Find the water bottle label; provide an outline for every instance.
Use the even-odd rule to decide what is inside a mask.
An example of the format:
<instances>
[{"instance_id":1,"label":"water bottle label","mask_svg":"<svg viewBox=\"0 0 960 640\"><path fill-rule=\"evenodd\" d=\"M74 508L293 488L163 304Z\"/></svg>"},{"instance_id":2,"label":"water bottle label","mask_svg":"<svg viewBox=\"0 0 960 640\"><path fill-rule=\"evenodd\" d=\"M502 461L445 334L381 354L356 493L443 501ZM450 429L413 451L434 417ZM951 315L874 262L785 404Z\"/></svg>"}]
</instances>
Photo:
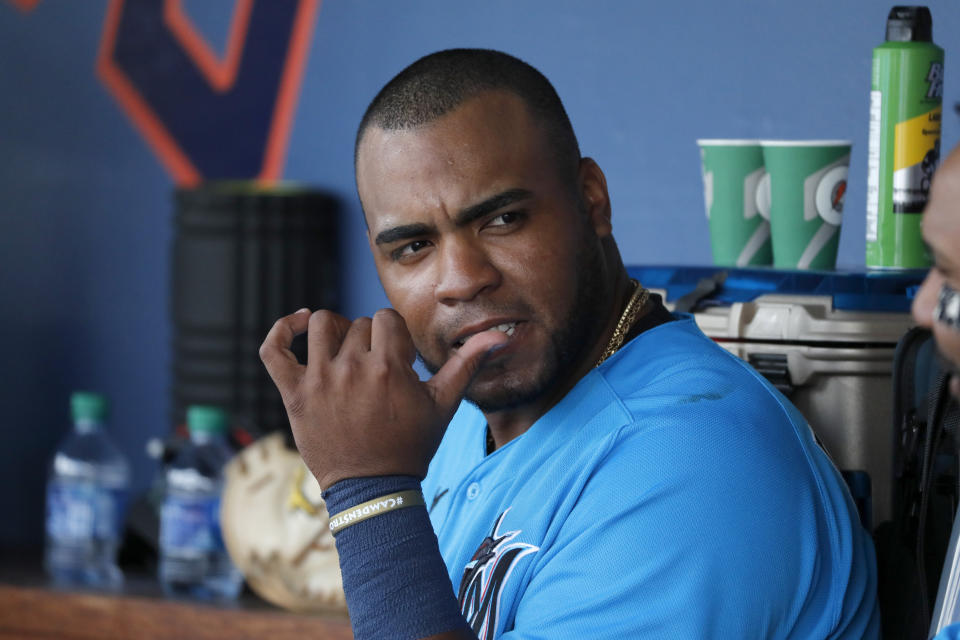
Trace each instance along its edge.
<instances>
[{"instance_id":1,"label":"water bottle label","mask_svg":"<svg viewBox=\"0 0 960 640\"><path fill-rule=\"evenodd\" d=\"M83 485L53 484L48 488L46 528L48 535L52 538L60 541L77 543L95 539L119 540L121 535L126 494L123 490L98 487L94 485Z\"/></svg>"},{"instance_id":2,"label":"water bottle label","mask_svg":"<svg viewBox=\"0 0 960 640\"><path fill-rule=\"evenodd\" d=\"M219 523L219 513L220 501L219 497L201 496L179 496L173 495L166 498L161 510L160 545L166 552L174 551L184 554L203 554L225 550Z\"/></svg>"}]
</instances>

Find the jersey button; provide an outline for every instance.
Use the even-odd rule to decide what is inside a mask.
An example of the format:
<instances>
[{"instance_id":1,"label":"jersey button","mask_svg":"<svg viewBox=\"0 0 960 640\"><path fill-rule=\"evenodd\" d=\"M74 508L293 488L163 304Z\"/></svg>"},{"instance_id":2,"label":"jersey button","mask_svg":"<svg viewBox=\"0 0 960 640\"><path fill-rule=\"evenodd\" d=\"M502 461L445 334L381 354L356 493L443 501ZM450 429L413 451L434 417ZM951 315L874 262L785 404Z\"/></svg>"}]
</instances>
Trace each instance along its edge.
<instances>
[{"instance_id":1,"label":"jersey button","mask_svg":"<svg viewBox=\"0 0 960 640\"><path fill-rule=\"evenodd\" d=\"M474 500L480 495L481 489L479 483L473 481L468 487L466 493L468 500Z\"/></svg>"}]
</instances>

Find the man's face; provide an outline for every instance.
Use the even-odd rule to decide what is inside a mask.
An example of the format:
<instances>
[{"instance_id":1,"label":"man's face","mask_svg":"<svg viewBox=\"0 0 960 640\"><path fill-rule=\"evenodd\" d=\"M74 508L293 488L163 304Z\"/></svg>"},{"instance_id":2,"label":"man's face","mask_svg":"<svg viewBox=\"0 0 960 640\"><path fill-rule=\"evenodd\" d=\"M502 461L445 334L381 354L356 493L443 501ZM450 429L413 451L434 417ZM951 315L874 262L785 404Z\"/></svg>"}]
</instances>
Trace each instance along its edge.
<instances>
[{"instance_id":1,"label":"man's face","mask_svg":"<svg viewBox=\"0 0 960 640\"><path fill-rule=\"evenodd\" d=\"M380 278L391 304L403 316L420 355L429 369L436 371L471 334L498 327L511 336L506 346L488 358L466 395L487 412L518 407L548 394L572 374L597 339L597 326L606 319L600 309L610 286L605 276L600 237L610 234L608 202L603 184L605 216L583 201L584 183L597 180L591 172L562 176L545 138L518 97L504 92L486 92L423 127L392 132L370 126L360 145L357 164L357 182L368 225L368 236ZM586 193L597 193L595 181L586 187Z\"/></svg>"},{"instance_id":2,"label":"man's face","mask_svg":"<svg viewBox=\"0 0 960 640\"><path fill-rule=\"evenodd\" d=\"M932 329L939 350L956 368L960 368L960 331L935 318L937 303L944 284L956 291L960 291L960 146L950 155L936 173L923 219L923 235L934 256L935 262L916 297L913 306L913 315L918 324ZM955 392L960 391L957 379L952 382L952 388Z\"/></svg>"}]
</instances>

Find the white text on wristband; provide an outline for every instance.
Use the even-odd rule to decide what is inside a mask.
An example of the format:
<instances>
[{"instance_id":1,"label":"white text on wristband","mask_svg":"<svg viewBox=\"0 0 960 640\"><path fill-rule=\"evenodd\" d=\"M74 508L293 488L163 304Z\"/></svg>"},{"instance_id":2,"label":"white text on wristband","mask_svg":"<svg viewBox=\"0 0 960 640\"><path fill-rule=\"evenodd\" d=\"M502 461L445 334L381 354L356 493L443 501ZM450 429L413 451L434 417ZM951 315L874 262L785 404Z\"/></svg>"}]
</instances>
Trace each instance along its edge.
<instances>
[{"instance_id":1,"label":"white text on wristband","mask_svg":"<svg viewBox=\"0 0 960 640\"><path fill-rule=\"evenodd\" d=\"M334 534L347 527L367 519L399 509L414 506L426 506L420 490L408 490L382 496L343 511L331 517L329 525L330 531Z\"/></svg>"}]
</instances>

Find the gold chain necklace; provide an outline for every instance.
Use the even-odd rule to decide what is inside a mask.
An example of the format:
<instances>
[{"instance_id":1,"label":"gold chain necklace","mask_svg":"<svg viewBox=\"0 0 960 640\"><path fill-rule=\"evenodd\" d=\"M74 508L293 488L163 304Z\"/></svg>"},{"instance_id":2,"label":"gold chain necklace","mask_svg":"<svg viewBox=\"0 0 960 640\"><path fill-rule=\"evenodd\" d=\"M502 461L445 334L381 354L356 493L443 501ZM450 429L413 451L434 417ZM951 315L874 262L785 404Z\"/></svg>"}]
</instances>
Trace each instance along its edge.
<instances>
[{"instance_id":1,"label":"gold chain necklace","mask_svg":"<svg viewBox=\"0 0 960 640\"><path fill-rule=\"evenodd\" d=\"M645 305L649 297L649 291L640 285L636 279L630 279L633 286L633 292L619 319L611 338L595 366L599 365L612 355L622 346L627 334L635 322L639 313Z\"/></svg>"}]
</instances>

